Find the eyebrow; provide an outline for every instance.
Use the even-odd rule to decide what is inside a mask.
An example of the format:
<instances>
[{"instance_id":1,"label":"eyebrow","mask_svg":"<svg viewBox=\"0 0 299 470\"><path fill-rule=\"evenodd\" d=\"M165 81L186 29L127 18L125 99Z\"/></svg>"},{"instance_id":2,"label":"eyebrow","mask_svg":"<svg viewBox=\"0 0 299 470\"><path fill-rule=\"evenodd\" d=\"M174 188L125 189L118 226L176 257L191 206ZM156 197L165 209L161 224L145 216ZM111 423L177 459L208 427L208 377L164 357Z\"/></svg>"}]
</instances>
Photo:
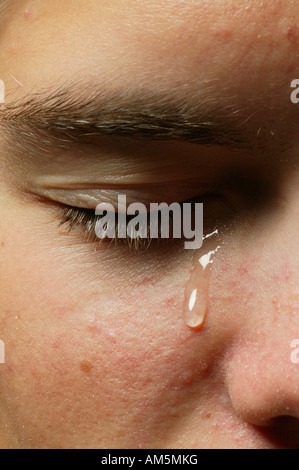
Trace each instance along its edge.
<instances>
[{"instance_id":1,"label":"eyebrow","mask_svg":"<svg viewBox=\"0 0 299 470\"><path fill-rule=\"evenodd\" d=\"M84 97L78 86L63 85L53 90L30 94L26 97L6 105L0 111L0 126L6 136L23 146L27 144L35 146L37 140L44 147L50 143L64 147L69 143L95 143L97 138L104 136L128 137L132 139L178 141L204 145L228 146L234 148L252 150L256 145L258 139L247 119L245 127L241 124L246 121L240 110L235 109L220 98L184 99L169 93L157 94L151 91L142 93L115 93L91 88L88 95L85 89Z\"/></svg>"}]
</instances>

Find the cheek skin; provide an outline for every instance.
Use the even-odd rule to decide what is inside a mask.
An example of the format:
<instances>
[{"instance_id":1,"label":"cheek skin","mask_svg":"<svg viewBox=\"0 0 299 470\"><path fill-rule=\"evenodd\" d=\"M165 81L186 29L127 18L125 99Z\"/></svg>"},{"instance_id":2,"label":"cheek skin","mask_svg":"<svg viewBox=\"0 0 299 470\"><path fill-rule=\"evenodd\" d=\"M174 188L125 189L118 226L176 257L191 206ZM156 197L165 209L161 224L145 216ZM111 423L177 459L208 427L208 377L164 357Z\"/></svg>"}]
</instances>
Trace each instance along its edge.
<instances>
[{"instance_id":1,"label":"cheek skin","mask_svg":"<svg viewBox=\"0 0 299 470\"><path fill-rule=\"evenodd\" d=\"M84 276L91 268L77 248L63 246L56 227L47 225L47 231L33 225L30 238L24 228L29 226L29 220L34 221L37 214L32 210L26 220L19 209L20 216L14 222L7 213L10 229L15 233L14 240L2 229L1 266L7 266L1 280L0 332L6 346L6 365L1 370L1 403L7 412L6 423L14 422L20 445L46 446L81 445L105 445L107 438L110 444L119 445L119 435L123 446L150 445L152 438L166 440L170 428L179 422L186 409L186 397L192 394L200 377L205 373L211 360L211 346L201 353L196 346L197 339L184 325L181 316L184 282L171 275L167 283L155 278L140 280L128 291L127 282L118 283L117 288L113 289L113 275L107 279L108 265L98 257L99 266L92 266L95 279L91 287ZM27 435L22 435L24 422Z\"/></svg>"},{"instance_id":2,"label":"cheek skin","mask_svg":"<svg viewBox=\"0 0 299 470\"><path fill-rule=\"evenodd\" d=\"M96 264L88 246L72 245L72 235L67 239L59 237L55 224L49 224L49 216L34 209L23 211L16 207L3 209L10 231L1 230L1 266L5 266L1 279L0 332L6 346L6 364L1 368L0 404L11 446L54 447L97 447L119 446L128 448L178 445L216 447L220 445L241 446L244 432L253 448L260 445L246 423L237 417L230 401L241 417L247 418L248 402L257 390L249 387L252 377L261 377L260 361L271 354L271 347L275 348L278 358L284 346L279 337L288 338L295 325L283 323L283 312L277 329L272 326L274 303L269 311L269 293L278 296L282 276L290 279L293 267L287 258L274 269L268 254L262 259L255 255L257 249L252 242L231 243L215 265L211 286L209 310L204 328L199 334L191 331L183 324L182 313L183 292L191 259L175 263L176 268L161 269L160 274L141 276L132 270L117 281L117 266L98 254ZM260 286L265 285L260 262L273 274L264 292ZM222 376L223 372L228 379L230 398ZM268 378L275 372L269 361ZM16 212L21 215L15 219L10 216ZM32 228L28 237L28 226ZM12 242L11 231L15 234Z\"/></svg>"}]
</instances>

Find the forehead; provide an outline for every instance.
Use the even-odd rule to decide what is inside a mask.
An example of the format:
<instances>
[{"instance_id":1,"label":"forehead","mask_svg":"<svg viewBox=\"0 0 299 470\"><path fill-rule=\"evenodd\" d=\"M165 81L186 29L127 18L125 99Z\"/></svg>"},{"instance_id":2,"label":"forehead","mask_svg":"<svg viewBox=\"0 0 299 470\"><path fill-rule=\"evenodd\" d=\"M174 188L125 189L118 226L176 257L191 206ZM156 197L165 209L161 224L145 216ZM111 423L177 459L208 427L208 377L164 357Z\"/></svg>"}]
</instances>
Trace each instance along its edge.
<instances>
[{"instance_id":1,"label":"forehead","mask_svg":"<svg viewBox=\"0 0 299 470\"><path fill-rule=\"evenodd\" d=\"M51 77L58 79L68 74L75 76L82 73L111 80L134 80L138 83L158 82L160 87L164 86L187 83L196 87L200 81L217 79L238 86L251 85L253 80L260 81L261 76L270 75L279 81L285 75L296 71L298 62L299 30L295 19L299 17L299 3L294 1L185 0L161 0L137 2L133 0L98 0L63 2L56 0L18 2L12 9L2 33L1 55L8 69L15 72L24 85L33 79L43 85ZM2 64L0 72L6 73Z\"/></svg>"},{"instance_id":2,"label":"forehead","mask_svg":"<svg viewBox=\"0 0 299 470\"><path fill-rule=\"evenodd\" d=\"M21 2L8 2L8 12L1 30L0 75L8 90L7 97L21 98L33 92L52 90L60 86L71 87L73 83L79 83L78 89L89 96L94 85L105 94L157 96L172 95L188 107L202 103L217 115L225 108L225 115L237 116L241 126L250 123L253 134L278 137L272 142L288 142L290 148L298 138L298 107L292 104L290 98L290 84L299 74L299 26L296 20L299 16L299 2L295 0L184 0L147 0L139 3L134 0L96 0L64 2L60 0L25 0Z\"/></svg>"}]
</instances>

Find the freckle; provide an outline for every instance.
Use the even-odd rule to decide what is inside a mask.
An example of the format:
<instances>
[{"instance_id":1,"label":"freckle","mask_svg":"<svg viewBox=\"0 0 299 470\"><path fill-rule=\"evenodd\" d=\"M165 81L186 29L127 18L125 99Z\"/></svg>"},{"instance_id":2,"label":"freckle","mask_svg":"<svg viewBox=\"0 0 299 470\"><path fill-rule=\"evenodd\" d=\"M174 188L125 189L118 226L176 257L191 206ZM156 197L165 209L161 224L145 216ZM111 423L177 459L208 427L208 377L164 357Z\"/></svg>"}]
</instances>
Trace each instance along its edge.
<instances>
[{"instance_id":1,"label":"freckle","mask_svg":"<svg viewBox=\"0 0 299 470\"><path fill-rule=\"evenodd\" d=\"M80 368L83 372L88 373L90 372L93 367L92 363L86 360L82 360L80 364Z\"/></svg>"},{"instance_id":2,"label":"freckle","mask_svg":"<svg viewBox=\"0 0 299 470\"><path fill-rule=\"evenodd\" d=\"M3 242L1 242L1 247L4 247L5 245L5 243Z\"/></svg>"}]
</instances>

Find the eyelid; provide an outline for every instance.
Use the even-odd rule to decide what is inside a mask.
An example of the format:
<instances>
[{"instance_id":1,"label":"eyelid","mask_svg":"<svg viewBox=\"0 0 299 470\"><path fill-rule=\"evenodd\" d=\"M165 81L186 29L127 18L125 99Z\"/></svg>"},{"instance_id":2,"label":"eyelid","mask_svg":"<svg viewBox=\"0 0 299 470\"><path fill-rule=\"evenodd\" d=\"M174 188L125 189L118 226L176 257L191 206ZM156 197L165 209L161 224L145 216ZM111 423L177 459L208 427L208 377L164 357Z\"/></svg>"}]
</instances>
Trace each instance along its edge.
<instances>
[{"instance_id":1,"label":"eyelid","mask_svg":"<svg viewBox=\"0 0 299 470\"><path fill-rule=\"evenodd\" d=\"M88 190L83 189L73 190L58 189L46 190L47 189L39 191L39 195L46 198L70 207L85 209L95 210L99 203L103 203L112 204L117 212L118 198L121 194L125 194L126 196L127 205L136 202L141 202L146 204L146 199L142 193L142 190L136 191L126 191L90 189ZM154 197L153 193L151 197Z\"/></svg>"},{"instance_id":2,"label":"eyelid","mask_svg":"<svg viewBox=\"0 0 299 470\"><path fill-rule=\"evenodd\" d=\"M127 205L138 202L144 204L147 208L152 203L159 203L164 202L170 204L174 202L180 202L188 200L213 192L213 187L210 185L202 185L198 183L190 182L190 184L181 186L176 181L173 185L161 186L156 185L140 186L128 189L126 186L122 187L121 185L108 188L80 188L76 189L62 188L38 188L34 189L34 194L64 205L85 209L95 209L99 203L108 203L113 205L117 211L118 203L118 197L125 194Z\"/></svg>"},{"instance_id":3,"label":"eyelid","mask_svg":"<svg viewBox=\"0 0 299 470\"><path fill-rule=\"evenodd\" d=\"M98 190L76 190L54 189L42 189L38 191L39 195L65 205L70 206L88 209L95 209L99 201L104 203L105 196Z\"/></svg>"}]
</instances>

